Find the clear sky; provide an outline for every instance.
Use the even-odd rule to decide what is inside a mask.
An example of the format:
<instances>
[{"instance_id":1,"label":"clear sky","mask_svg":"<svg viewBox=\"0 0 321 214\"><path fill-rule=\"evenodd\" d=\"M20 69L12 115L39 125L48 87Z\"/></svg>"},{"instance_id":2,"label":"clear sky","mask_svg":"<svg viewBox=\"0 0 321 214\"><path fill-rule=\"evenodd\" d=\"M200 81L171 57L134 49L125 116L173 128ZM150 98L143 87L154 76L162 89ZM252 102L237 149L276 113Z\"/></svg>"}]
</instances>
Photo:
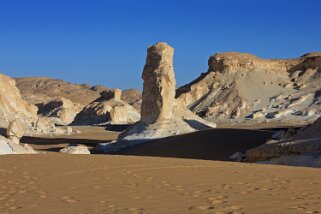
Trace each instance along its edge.
<instances>
[{"instance_id":1,"label":"clear sky","mask_svg":"<svg viewBox=\"0 0 321 214\"><path fill-rule=\"evenodd\" d=\"M217 52L235 51L252 53L261 57L272 58L290 58L299 56L311 51L321 51L321 0L148 0L4 0L0 0L0 72L14 77L29 76L45 76L62 79L76 83L88 83L92 85L101 84L109 87L128 88L142 88L141 74L145 61L147 46L160 41L165 41L175 48L174 65L178 86L189 82L207 70L207 61L209 56Z\"/></svg>"}]
</instances>

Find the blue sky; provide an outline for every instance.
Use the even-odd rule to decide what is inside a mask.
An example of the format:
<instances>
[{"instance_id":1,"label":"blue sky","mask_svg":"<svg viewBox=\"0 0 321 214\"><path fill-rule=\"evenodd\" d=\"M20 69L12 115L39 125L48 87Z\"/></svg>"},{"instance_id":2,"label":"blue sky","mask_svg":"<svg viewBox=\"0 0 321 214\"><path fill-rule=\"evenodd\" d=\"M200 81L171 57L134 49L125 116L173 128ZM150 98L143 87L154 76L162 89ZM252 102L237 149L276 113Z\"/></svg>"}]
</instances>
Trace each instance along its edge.
<instances>
[{"instance_id":1,"label":"blue sky","mask_svg":"<svg viewBox=\"0 0 321 214\"><path fill-rule=\"evenodd\" d=\"M178 86L188 83L207 70L207 61L209 56L217 52L235 51L252 53L261 57L272 58L290 58L299 56L311 51L321 51L321 1L315 0L184 0L86 0L0 0L0 72L14 77L27 76L45 76L62 79L76 83L88 83L92 85L101 84L109 87L128 88L142 88L141 74L145 61L147 46L163 40L175 48L174 65Z\"/></svg>"}]
</instances>

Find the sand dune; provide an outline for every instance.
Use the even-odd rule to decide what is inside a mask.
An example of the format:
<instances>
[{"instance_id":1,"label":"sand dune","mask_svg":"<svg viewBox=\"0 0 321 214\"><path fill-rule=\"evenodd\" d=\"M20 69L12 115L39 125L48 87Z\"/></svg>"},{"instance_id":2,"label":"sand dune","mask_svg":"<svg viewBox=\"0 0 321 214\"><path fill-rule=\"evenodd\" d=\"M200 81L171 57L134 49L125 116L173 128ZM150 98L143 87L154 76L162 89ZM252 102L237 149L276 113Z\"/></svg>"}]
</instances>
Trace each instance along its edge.
<instances>
[{"instance_id":1,"label":"sand dune","mask_svg":"<svg viewBox=\"0 0 321 214\"><path fill-rule=\"evenodd\" d=\"M321 198L320 169L235 163L182 159L97 155L64 155L51 153L44 155L20 155L2 156L0 163L0 213L133 213L289 213L321 213L320 202Z\"/></svg>"}]
</instances>

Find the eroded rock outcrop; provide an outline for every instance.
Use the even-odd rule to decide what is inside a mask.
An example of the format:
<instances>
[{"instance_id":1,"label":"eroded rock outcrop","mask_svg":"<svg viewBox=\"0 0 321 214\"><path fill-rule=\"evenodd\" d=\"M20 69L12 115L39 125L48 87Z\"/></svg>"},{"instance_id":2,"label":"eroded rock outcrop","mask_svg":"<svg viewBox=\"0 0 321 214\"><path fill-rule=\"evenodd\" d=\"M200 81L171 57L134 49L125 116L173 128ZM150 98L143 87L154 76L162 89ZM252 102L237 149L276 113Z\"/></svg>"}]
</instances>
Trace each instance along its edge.
<instances>
[{"instance_id":1,"label":"eroded rock outcrop","mask_svg":"<svg viewBox=\"0 0 321 214\"><path fill-rule=\"evenodd\" d=\"M121 134L116 143L108 144L104 146L100 145L99 150L110 151L117 150L138 144L147 140L191 132L202 129L216 126L206 122L179 104L175 99L175 93L176 83L173 66L173 59L174 49L165 43L158 43L149 47L148 46L146 62L143 72L142 77L144 81L144 85L141 112L141 120Z\"/></svg>"},{"instance_id":2,"label":"eroded rock outcrop","mask_svg":"<svg viewBox=\"0 0 321 214\"><path fill-rule=\"evenodd\" d=\"M141 110L141 122L148 124L169 120L172 118L173 112L172 108L173 108L175 97L175 92L176 82L174 74L173 63L173 59L174 49L166 44L164 43L159 43L149 47L147 51L147 57L145 66L143 72L142 77L144 81L144 86L142 103Z\"/></svg>"},{"instance_id":3,"label":"eroded rock outcrop","mask_svg":"<svg viewBox=\"0 0 321 214\"><path fill-rule=\"evenodd\" d=\"M306 127L299 129L297 133L291 136L284 139L268 141L267 143L260 146L256 148L251 149L246 152L246 160L254 162L259 161L264 161L271 160L271 163L280 163L293 162L294 165L294 159L290 156L295 156L301 158L297 155L303 155L301 160L305 159L310 162L312 161L313 157L317 157L321 156L321 117L312 124ZM312 156L311 157L307 159L308 156ZM304 163L301 164L304 165Z\"/></svg>"},{"instance_id":4,"label":"eroded rock outcrop","mask_svg":"<svg viewBox=\"0 0 321 214\"><path fill-rule=\"evenodd\" d=\"M304 55L300 58L285 60L277 60L263 59L250 54L230 52L232 53L219 53L210 57L208 63L208 71L195 80L188 84L177 89L176 96L180 103L190 109L195 113L207 120L222 123L236 123L282 121L286 120L292 123L308 123L315 120L321 113L320 108L321 74L320 76L321 62L321 53L312 53Z\"/></svg>"},{"instance_id":5,"label":"eroded rock outcrop","mask_svg":"<svg viewBox=\"0 0 321 214\"><path fill-rule=\"evenodd\" d=\"M110 91L101 91L101 97L96 100L85 107L76 117L73 124L80 125L88 125L109 124L132 124L139 121L140 117L139 113L130 105L121 100L121 91L117 89Z\"/></svg>"}]
</instances>

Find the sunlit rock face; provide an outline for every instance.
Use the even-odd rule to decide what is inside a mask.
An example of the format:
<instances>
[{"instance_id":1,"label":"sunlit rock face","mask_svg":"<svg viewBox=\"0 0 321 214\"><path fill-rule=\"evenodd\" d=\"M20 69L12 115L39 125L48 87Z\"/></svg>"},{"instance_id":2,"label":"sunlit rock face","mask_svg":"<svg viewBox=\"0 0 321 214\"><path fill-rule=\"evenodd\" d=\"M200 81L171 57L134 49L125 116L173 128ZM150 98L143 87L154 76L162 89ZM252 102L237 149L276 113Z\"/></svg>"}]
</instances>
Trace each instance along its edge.
<instances>
[{"instance_id":1,"label":"sunlit rock face","mask_svg":"<svg viewBox=\"0 0 321 214\"><path fill-rule=\"evenodd\" d=\"M170 46L165 43L158 43L154 45L149 47L147 51L147 57L142 76L144 83L143 97L141 109L141 121L147 124L151 124L157 122L171 119L173 114L172 109L174 104L176 83L173 66L173 61L174 49Z\"/></svg>"}]
</instances>

